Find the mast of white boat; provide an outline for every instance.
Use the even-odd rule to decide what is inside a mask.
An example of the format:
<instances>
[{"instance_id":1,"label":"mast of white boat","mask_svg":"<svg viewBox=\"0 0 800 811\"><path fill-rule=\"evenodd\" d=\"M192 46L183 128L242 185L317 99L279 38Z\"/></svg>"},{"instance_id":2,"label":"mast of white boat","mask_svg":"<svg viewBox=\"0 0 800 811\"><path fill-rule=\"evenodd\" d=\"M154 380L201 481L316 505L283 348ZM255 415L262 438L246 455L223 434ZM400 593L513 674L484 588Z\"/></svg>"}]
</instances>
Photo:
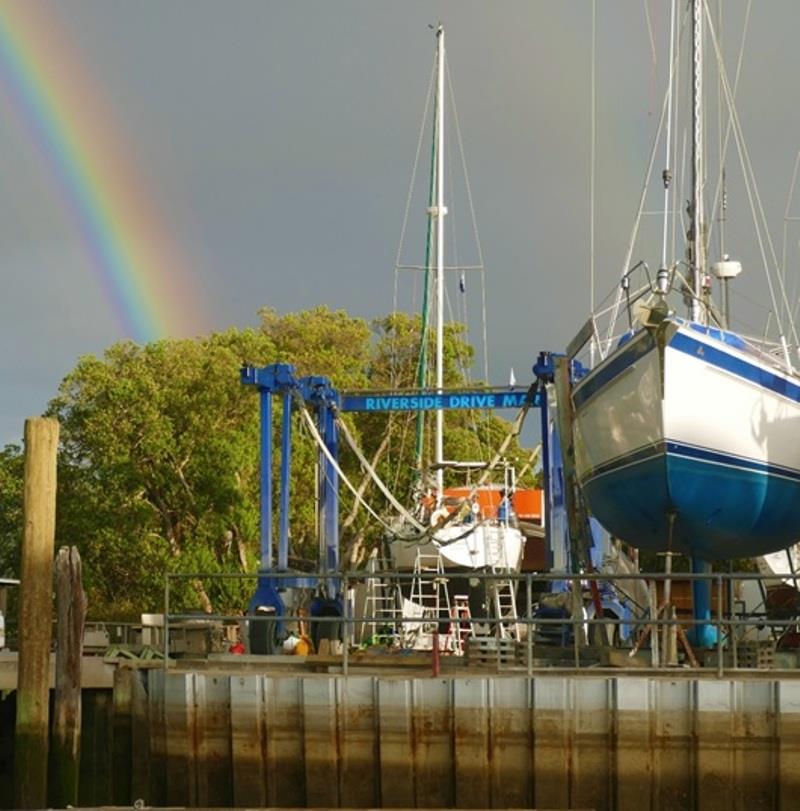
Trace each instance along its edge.
<instances>
[{"instance_id":1,"label":"mast of white boat","mask_svg":"<svg viewBox=\"0 0 800 811\"><path fill-rule=\"evenodd\" d=\"M668 230L670 218L670 191L672 179L671 165L672 161L672 118L675 56L675 0L671 1L670 11L669 82L668 87L665 150L665 167L662 174L664 193L664 204L662 226L662 246L661 263L657 277L657 290L663 297L668 293L669 281L668 259L667 255L668 247Z\"/></svg>"},{"instance_id":2,"label":"mast of white boat","mask_svg":"<svg viewBox=\"0 0 800 811\"><path fill-rule=\"evenodd\" d=\"M692 149L692 171L693 193L691 212L691 278L692 296L690 315L692 321L700 321L703 289L703 280L706 266L705 255L705 222L703 206L704 167L703 144L703 23L704 0L693 0L692 36L693 40L692 93L693 104L692 109L693 136Z\"/></svg>"},{"instance_id":3,"label":"mast of white boat","mask_svg":"<svg viewBox=\"0 0 800 811\"><path fill-rule=\"evenodd\" d=\"M443 394L443 374L444 280L444 216L448 213L444 203L444 110L445 42L443 25L439 24L436 31L437 41L437 72L436 119L437 137L435 155L436 178L435 176L436 200L430 215L436 218L436 386L437 394ZM444 471L443 466L443 409L437 409L435 416L435 446L436 498L437 506L441 505L443 498Z\"/></svg>"}]
</instances>

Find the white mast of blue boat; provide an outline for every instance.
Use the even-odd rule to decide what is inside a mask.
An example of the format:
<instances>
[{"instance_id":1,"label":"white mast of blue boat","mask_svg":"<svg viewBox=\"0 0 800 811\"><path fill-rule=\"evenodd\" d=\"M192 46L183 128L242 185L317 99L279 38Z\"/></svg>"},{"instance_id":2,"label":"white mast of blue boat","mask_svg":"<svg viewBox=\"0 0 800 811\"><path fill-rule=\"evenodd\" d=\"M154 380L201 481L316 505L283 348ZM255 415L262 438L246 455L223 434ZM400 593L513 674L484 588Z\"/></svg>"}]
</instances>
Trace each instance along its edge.
<instances>
[{"instance_id":1,"label":"white mast of blue boat","mask_svg":"<svg viewBox=\"0 0 800 811\"><path fill-rule=\"evenodd\" d=\"M445 45L443 24L439 24L436 31L437 41L437 74L436 119L435 123L437 135L435 157L435 172L436 202L430 211L430 216L436 218L436 270L435 274L436 292L436 385L437 394L442 395L444 384L443 376L444 278L444 216L448 213L444 203L444 87L445 65ZM442 505L444 487L444 478L443 429L444 413L442 409L437 409L435 417L435 445L436 501L438 507Z\"/></svg>"},{"instance_id":2,"label":"white mast of blue boat","mask_svg":"<svg viewBox=\"0 0 800 811\"><path fill-rule=\"evenodd\" d=\"M690 307L691 321L700 321L703 280L706 265L705 258L705 228L703 202L704 183L703 128L703 25L704 0L693 0L692 21L693 46L692 91L693 98L692 111L693 134L692 149L693 198L690 223L692 252L691 278L693 295Z\"/></svg>"},{"instance_id":3,"label":"white mast of blue boat","mask_svg":"<svg viewBox=\"0 0 800 811\"><path fill-rule=\"evenodd\" d=\"M671 152L673 95L674 82L675 48L675 0L672 0L670 8L670 38L668 87L665 156L665 168L662 175L664 190L664 204L662 228L662 246L661 263L657 278L657 290L663 297L668 293L669 283L668 256L668 234L670 218L670 193L672 182L672 175L671 166L672 156Z\"/></svg>"}]
</instances>

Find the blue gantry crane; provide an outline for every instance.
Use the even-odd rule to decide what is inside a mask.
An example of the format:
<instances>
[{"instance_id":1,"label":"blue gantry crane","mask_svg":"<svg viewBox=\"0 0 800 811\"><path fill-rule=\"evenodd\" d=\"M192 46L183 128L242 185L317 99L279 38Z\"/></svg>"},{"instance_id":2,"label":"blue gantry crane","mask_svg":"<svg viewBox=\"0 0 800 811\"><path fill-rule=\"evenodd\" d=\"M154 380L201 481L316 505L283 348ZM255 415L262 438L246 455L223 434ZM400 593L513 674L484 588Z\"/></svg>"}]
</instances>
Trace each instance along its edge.
<instances>
[{"instance_id":1,"label":"blue gantry crane","mask_svg":"<svg viewBox=\"0 0 800 811\"><path fill-rule=\"evenodd\" d=\"M592 548L597 546L597 528L592 526L581 506L571 471L572 453L571 442L560 441L565 427L555 402L569 402L564 392L554 395L560 386L569 386L582 372L580 365L557 354L542 352L533 370L537 380L529 387L407 392L371 392L363 394L340 394L325 376L298 377L292 364L279 363L259 368L244 366L241 371L241 383L257 387L260 397L260 562L257 588L248 605L249 614L263 617L251 630L251 647L270 654L283 632L283 618L288 615L283 596L288 588L315 588L316 595L310 606L310 617L344 617L344 596L341 591L338 522L339 485L337 413L342 412L380 412L446 409L517 409L526 406L540 409L543 449L546 547L551 568L566 572L593 567ZM292 456L292 410L302 404L313 413L321 445L319 449L319 527L318 570L313 573L293 572L289 566L289 523ZM277 558L273 558L273 400L278 397L282 404ZM602 595L603 604L615 612L621 607L613 594ZM335 621L327 624L331 636L339 634Z\"/></svg>"}]
</instances>

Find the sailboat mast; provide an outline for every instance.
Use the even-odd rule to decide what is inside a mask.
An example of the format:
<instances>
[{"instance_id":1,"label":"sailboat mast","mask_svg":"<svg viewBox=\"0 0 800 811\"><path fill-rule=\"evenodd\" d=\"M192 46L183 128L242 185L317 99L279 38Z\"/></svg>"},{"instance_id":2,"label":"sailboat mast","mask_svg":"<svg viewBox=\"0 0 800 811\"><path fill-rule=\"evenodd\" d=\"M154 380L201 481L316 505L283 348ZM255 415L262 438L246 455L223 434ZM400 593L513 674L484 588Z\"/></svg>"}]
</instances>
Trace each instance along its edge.
<instances>
[{"instance_id":1,"label":"sailboat mast","mask_svg":"<svg viewBox=\"0 0 800 811\"><path fill-rule=\"evenodd\" d=\"M699 321L701 313L700 308L703 291L703 278L706 266L705 255L703 196L704 174L703 139L703 24L704 0L693 0L693 15L692 26L693 48L692 90L693 100L692 117L693 129L692 166L693 196L691 210L691 278L693 294L690 313L692 321Z\"/></svg>"},{"instance_id":2,"label":"sailboat mast","mask_svg":"<svg viewBox=\"0 0 800 811\"><path fill-rule=\"evenodd\" d=\"M436 228L436 386L438 395L442 393L444 384L443 377L444 297L444 217L448 211L444 205L444 107L445 45L443 25L437 27L437 91L436 116L437 138L435 164L436 168L436 201L435 206ZM443 498L444 471L442 465L444 457L443 452L443 431L444 413L442 409L437 409L435 419L436 498L438 506Z\"/></svg>"}]
</instances>

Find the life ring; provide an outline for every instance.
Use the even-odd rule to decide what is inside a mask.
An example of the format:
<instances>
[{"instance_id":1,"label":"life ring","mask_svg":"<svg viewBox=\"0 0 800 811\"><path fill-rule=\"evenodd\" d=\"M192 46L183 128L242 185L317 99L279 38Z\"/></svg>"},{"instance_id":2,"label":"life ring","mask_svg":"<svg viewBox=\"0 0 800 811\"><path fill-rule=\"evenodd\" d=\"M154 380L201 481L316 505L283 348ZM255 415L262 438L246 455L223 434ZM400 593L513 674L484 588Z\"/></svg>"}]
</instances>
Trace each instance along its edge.
<instances>
[{"instance_id":1,"label":"life ring","mask_svg":"<svg viewBox=\"0 0 800 811\"><path fill-rule=\"evenodd\" d=\"M446 508L440 507L432 512L430 519L431 526L435 528L441 526L450 514Z\"/></svg>"}]
</instances>

